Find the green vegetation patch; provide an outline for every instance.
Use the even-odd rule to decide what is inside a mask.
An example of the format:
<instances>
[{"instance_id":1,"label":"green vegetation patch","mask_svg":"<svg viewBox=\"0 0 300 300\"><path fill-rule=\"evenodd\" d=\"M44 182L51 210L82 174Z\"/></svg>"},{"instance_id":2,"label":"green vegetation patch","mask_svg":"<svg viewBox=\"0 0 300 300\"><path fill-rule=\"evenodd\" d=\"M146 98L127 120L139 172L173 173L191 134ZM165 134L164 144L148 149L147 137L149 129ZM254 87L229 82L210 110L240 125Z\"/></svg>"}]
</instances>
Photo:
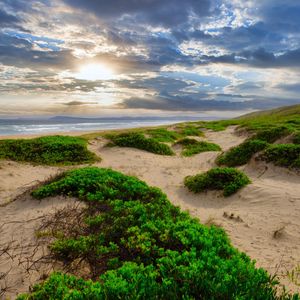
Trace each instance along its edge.
<instances>
[{"instance_id":1,"label":"green vegetation patch","mask_svg":"<svg viewBox=\"0 0 300 300\"><path fill-rule=\"evenodd\" d=\"M183 136L204 136L204 134L199 128L199 126L197 126L189 124L186 124L178 126L178 132Z\"/></svg>"},{"instance_id":2,"label":"green vegetation patch","mask_svg":"<svg viewBox=\"0 0 300 300\"><path fill-rule=\"evenodd\" d=\"M293 143L296 144L300 144L300 132L296 132L293 137Z\"/></svg>"},{"instance_id":3,"label":"green vegetation patch","mask_svg":"<svg viewBox=\"0 0 300 300\"><path fill-rule=\"evenodd\" d=\"M205 121L195 122L200 127L217 131L221 131L232 125L236 125L244 128L250 131L255 134L261 132L259 131L271 130L274 128L279 128L283 127L292 132L300 131L300 105L295 105L293 106L283 107L271 110L256 112L245 115L235 119L214 121L204 122ZM275 129L274 133L275 132L279 129Z\"/></svg>"},{"instance_id":4,"label":"green vegetation patch","mask_svg":"<svg viewBox=\"0 0 300 300\"><path fill-rule=\"evenodd\" d=\"M87 140L78 137L62 136L47 136L33 139L16 139L0 140L0 159L8 159L16 161L29 162L40 164L54 165L59 164L68 165L86 163L91 163L100 159L87 149Z\"/></svg>"},{"instance_id":5,"label":"green vegetation patch","mask_svg":"<svg viewBox=\"0 0 300 300\"><path fill-rule=\"evenodd\" d=\"M230 149L226 152L222 154L217 158L216 163L219 165L225 165L230 167L243 165L247 163L251 158L254 154L265 149L268 145L268 143L264 141L255 139L249 139L237 146Z\"/></svg>"},{"instance_id":6,"label":"green vegetation patch","mask_svg":"<svg viewBox=\"0 0 300 300\"><path fill-rule=\"evenodd\" d=\"M295 105L293 106L281 107L276 109L258 112L252 113L241 117L236 119L240 125L254 132L257 132L261 130L265 130L276 127L280 127L282 126L288 128L291 132L300 131L300 105Z\"/></svg>"},{"instance_id":7,"label":"green vegetation patch","mask_svg":"<svg viewBox=\"0 0 300 300\"><path fill-rule=\"evenodd\" d=\"M276 165L285 167L296 168L300 168L300 145L296 144L275 144L270 146L261 154L260 158L268 162L272 162Z\"/></svg>"},{"instance_id":8,"label":"green vegetation patch","mask_svg":"<svg viewBox=\"0 0 300 300\"><path fill-rule=\"evenodd\" d=\"M238 170L234 168L214 168L204 173L186 177L184 183L187 188L192 192L197 193L209 190L223 190L224 196L229 196L236 192L241 188L251 182L249 178L245 174Z\"/></svg>"},{"instance_id":9,"label":"green vegetation patch","mask_svg":"<svg viewBox=\"0 0 300 300\"><path fill-rule=\"evenodd\" d=\"M118 146L121 147L130 147L135 148L162 155L174 155L174 153L171 148L167 145L159 142L156 139L152 138L146 138L143 133L135 132L126 132L128 133L123 133L115 135L111 135L107 136L113 143L113 144Z\"/></svg>"},{"instance_id":10,"label":"green vegetation patch","mask_svg":"<svg viewBox=\"0 0 300 300\"><path fill-rule=\"evenodd\" d=\"M181 138L182 135L175 131L171 131L166 129L167 128L158 128L156 129L151 129L146 131L145 133L149 135L154 139L159 142L173 142L180 138Z\"/></svg>"},{"instance_id":11,"label":"green vegetation patch","mask_svg":"<svg viewBox=\"0 0 300 300\"><path fill-rule=\"evenodd\" d=\"M176 144L181 144L183 147L182 155L185 156L191 156L202 152L213 151L221 151L221 149L219 145L212 143L204 141L198 141L194 139L186 138L183 139L178 141Z\"/></svg>"},{"instance_id":12,"label":"green vegetation patch","mask_svg":"<svg viewBox=\"0 0 300 300\"><path fill-rule=\"evenodd\" d=\"M259 130L253 137L253 139L260 140L270 143L274 143L277 140L290 134L291 132L291 130L285 126L276 126L278 127L268 128L270 129Z\"/></svg>"},{"instance_id":13,"label":"green vegetation patch","mask_svg":"<svg viewBox=\"0 0 300 300\"><path fill-rule=\"evenodd\" d=\"M59 299L203 299L293 299L290 295L282 294L277 288L277 282L262 269L255 267L255 263L246 255L233 248L226 234L221 228L203 225L173 205L159 189L147 186L144 182L111 170L90 167L67 172L61 177L33 192L34 197L41 198L52 195L68 195L78 197L88 205L83 214L83 226L69 225L72 230L62 238L58 237L51 245L52 252L67 264L82 262L85 269L89 267L91 271L90 277L94 280L85 280L68 274L54 273L43 283L36 285L30 294L20 296L18 300ZM219 172L218 180L223 183L231 181L245 184L247 180L243 175L227 171Z\"/></svg>"}]
</instances>

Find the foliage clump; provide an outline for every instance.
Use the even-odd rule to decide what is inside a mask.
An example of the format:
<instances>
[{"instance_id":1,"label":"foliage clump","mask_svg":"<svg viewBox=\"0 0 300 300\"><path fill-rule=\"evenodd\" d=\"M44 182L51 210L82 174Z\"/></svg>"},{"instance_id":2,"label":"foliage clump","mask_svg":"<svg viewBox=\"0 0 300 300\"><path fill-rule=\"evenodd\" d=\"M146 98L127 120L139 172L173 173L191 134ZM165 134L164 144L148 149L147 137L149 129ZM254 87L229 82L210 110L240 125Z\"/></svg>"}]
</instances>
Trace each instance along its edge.
<instances>
[{"instance_id":1,"label":"foliage clump","mask_svg":"<svg viewBox=\"0 0 300 300\"><path fill-rule=\"evenodd\" d=\"M234 168L213 168L208 171L204 173L186 177L184 183L187 188L192 192L197 193L209 190L223 190L223 196L229 196L236 192L241 188L251 182L249 178L245 174L238 170Z\"/></svg>"},{"instance_id":2,"label":"foliage clump","mask_svg":"<svg viewBox=\"0 0 300 300\"><path fill-rule=\"evenodd\" d=\"M293 143L296 144L300 144L300 132L296 132L293 137Z\"/></svg>"},{"instance_id":3,"label":"foliage clump","mask_svg":"<svg viewBox=\"0 0 300 300\"><path fill-rule=\"evenodd\" d=\"M294 168L300 168L300 145L296 144L273 144L275 145L270 145L261 155L259 158L268 162L271 162L279 166Z\"/></svg>"},{"instance_id":4,"label":"foliage clump","mask_svg":"<svg viewBox=\"0 0 300 300\"><path fill-rule=\"evenodd\" d=\"M162 155L174 155L174 153L171 148L167 145L159 142L156 139L152 138L146 138L143 133L135 132L126 132L128 133L123 133L109 136L110 140L112 141L114 145L121 147L130 147L135 148Z\"/></svg>"},{"instance_id":5,"label":"foliage clump","mask_svg":"<svg viewBox=\"0 0 300 300\"><path fill-rule=\"evenodd\" d=\"M239 125L239 121L235 119L230 119L232 120L227 120L211 121L205 122L207 121L201 121L197 122L197 123L200 128L203 128L211 130L216 131L216 132L225 130L228 126L237 125Z\"/></svg>"},{"instance_id":6,"label":"foliage clump","mask_svg":"<svg viewBox=\"0 0 300 300\"><path fill-rule=\"evenodd\" d=\"M78 137L62 136L48 136L33 139L14 139L0 140L0 159L8 159L16 161L28 162L51 165L62 164L67 165L72 164L91 163L100 159L87 149L87 140Z\"/></svg>"},{"instance_id":7,"label":"foliage clump","mask_svg":"<svg viewBox=\"0 0 300 300\"><path fill-rule=\"evenodd\" d=\"M159 142L164 142L168 143L169 142L173 142L180 138L181 136L182 135L175 131L172 131L168 130L165 128L158 128L154 129L150 129L145 132L147 134L154 139Z\"/></svg>"},{"instance_id":8,"label":"foliage clump","mask_svg":"<svg viewBox=\"0 0 300 300\"><path fill-rule=\"evenodd\" d=\"M18 300L59 299L202 299L278 299L277 282L262 269L258 269L250 258L232 247L226 234L221 228L203 225L173 205L159 189L148 186L138 179L111 170L92 167L71 171L33 192L34 197L42 198L52 195L68 195L77 197L88 204L84 222L76 234L73 229L71 236L58 237L51 245L52 252L67 264L76 260L84 263L85 269L88 265L92 272L91 277L95 281L82 279L69 274L53 273L45 282L35 286L30 294L20 296ZM280 299L293 299L289 295L284 295Z\"/></svg>"},{"instance_id":9,"label":"foliage clump","mask_svg":"<svg viewBox=\"0 0 300 300\"><path fill-rule=\"evenodd\" d=\"M269 143L273 143L277 140L290 134L291 131L285 126L277 126L266 129L257 131L258 132L254 135L253 139L264 141Z\"/></svg>"},{"instance_id":10,"label":"foliage clump","mask_svg":"<svg viewBox=\"0 0 300 300\"><path fill-rule=\"evenodd\" d=\"M237 146L230 149L226 152L217 157L216 163L219 165L225 165L229 167L238 166L246 164L251 158L254 154L265 149L268 145L268 143L264 141L255 139L249 139Z\"/></svg>"},{"instance_id":11,"label":"foliage clump","mask_svg":"<svg viewBox=\"0 0 300 300\"><path fill-rule=\"evenodd\" d=\"M200 128L194 125L187 124L187 125L180 126L179 131L180 132L182 136L204 136L204 132L199 129Z\"/></svg>"},{"instance_id":12,"label":"foliage clump","mask_svg":"<svg viewBox=\"0 0 300 300\"><path fill-rule=\"evenodd\" d=\"M178 141L176 144L179 144L183 146L182 156L191 156L202 152L213 151L221 151L221 150L220 146L214 143L212 143L204 141L198 141L194 139L186 138L183 139Z\"/></svg>"}]
</instances>

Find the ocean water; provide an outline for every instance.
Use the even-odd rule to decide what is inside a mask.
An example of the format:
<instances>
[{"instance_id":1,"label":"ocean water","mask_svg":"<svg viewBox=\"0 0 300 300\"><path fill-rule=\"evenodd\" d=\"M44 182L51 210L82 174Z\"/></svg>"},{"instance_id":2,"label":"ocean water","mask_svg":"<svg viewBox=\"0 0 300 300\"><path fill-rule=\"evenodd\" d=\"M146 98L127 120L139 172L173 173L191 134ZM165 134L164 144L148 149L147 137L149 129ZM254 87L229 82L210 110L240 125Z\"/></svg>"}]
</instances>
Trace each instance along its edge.
<instances>
[{"instance_id":1,"label":"ocean water","mask_svg":"<svg viewBox=\"0 0 300 300\"><path fill-rule=\"evenodd\" d=\"M72 132L105 130L112 129L133 128L151 126L164 125L177 123L179 122L195 120L197 118L193 118L163 119L165 118L157 119L122 119L118 118L114 119L92 120L85 119L83 120L73 119L56 119L54 118L49 120L23 120L19 119L13 120L6 120L4 119L0 120L0 136L15 135L43 134L48 133Z\"/></svg>"}]
</instances>

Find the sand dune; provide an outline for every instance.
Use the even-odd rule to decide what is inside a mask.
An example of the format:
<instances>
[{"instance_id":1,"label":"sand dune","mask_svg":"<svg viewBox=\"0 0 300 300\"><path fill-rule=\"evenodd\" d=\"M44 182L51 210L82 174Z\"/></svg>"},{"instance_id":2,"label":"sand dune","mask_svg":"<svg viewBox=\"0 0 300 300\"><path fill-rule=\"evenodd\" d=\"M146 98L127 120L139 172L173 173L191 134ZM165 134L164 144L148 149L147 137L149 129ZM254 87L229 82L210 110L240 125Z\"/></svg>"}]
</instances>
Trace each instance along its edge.
<instances>
[{"instance_id":1,"label":"sand dune","mask_svg":"<svg viewBox=\"0 0 300 300\"><path fill-rule=\"evenodd\" d=\"M298 288L287 280L286 273L300 263L300 184L299 175L285 169L276 167L252 160L247 166L240 168L251 178L252 183L229 198L225 198L218 192L209 192L195 195L187 191L183 186L183 177L205 171L214 166L214 161L219 152L206 152L190 157L181 157L177 148L178 155L169 157L161 156L131 148L105 147L106 141L102 139L97 139L90 142L89 149L102 156L103 161L94 165L101 167L109 167L129 175L134 175L152 185L161 188L168 196L171 201L185 210L189 210L192 215L199 218L203 223L216 224L224 228L235 246L257 261L258 266L265 267L271 274L278 273L281 277L281 281L294 291ZM40 202L30 199L22 200L22 198L0 207L1 222L0 227L2 231L1 244L10 241L12 233L17 241L29 243L34 235L34 227L38 225L39 219L28 223L26 220L39 217L60 206L66 205L67 200L55 199ZM1 162L1 177L0 188L1 204L13 198L27 187L45 179L57 172L61 172L65 168L45 167L34 167L28 164L21 164L9 162ZM218 132L206 131L206 140L217 143L225 150L242 142L247 137L236 133L235 128L231 127L224 131ZM15 292L26 289L31 281L29 277L21 274L16 280ZM6 262L0 261L0 268L8 264L9 258ZM23 283L21 276L26 276Z\"/></svg>"}]
</instances>

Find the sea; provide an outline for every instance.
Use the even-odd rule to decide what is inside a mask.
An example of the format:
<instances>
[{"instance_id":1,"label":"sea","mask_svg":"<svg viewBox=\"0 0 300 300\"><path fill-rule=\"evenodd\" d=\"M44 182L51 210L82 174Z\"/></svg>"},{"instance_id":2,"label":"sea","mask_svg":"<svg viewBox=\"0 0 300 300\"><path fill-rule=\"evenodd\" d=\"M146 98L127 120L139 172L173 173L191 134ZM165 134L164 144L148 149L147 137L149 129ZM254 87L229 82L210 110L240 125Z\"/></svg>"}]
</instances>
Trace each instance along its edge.
<instances>
[{"instance_id":1,"label":"sea","mask_svg":"<svg viewBox=\"0 0 300 300\"><path fill-rule=\"evenodd\" d=\"M0 136L21 135L38 135L55 133L80 132L85 132L101 130L118 129L132 128L163 125L172 124L187 121L195 121L201 119L197 117L184 116L180 117L123 117L101 118L81 118L73 117L58 116L47 119L25 119L21 118L13 119L0 119Z\"/></svg>"}]
</instances>

